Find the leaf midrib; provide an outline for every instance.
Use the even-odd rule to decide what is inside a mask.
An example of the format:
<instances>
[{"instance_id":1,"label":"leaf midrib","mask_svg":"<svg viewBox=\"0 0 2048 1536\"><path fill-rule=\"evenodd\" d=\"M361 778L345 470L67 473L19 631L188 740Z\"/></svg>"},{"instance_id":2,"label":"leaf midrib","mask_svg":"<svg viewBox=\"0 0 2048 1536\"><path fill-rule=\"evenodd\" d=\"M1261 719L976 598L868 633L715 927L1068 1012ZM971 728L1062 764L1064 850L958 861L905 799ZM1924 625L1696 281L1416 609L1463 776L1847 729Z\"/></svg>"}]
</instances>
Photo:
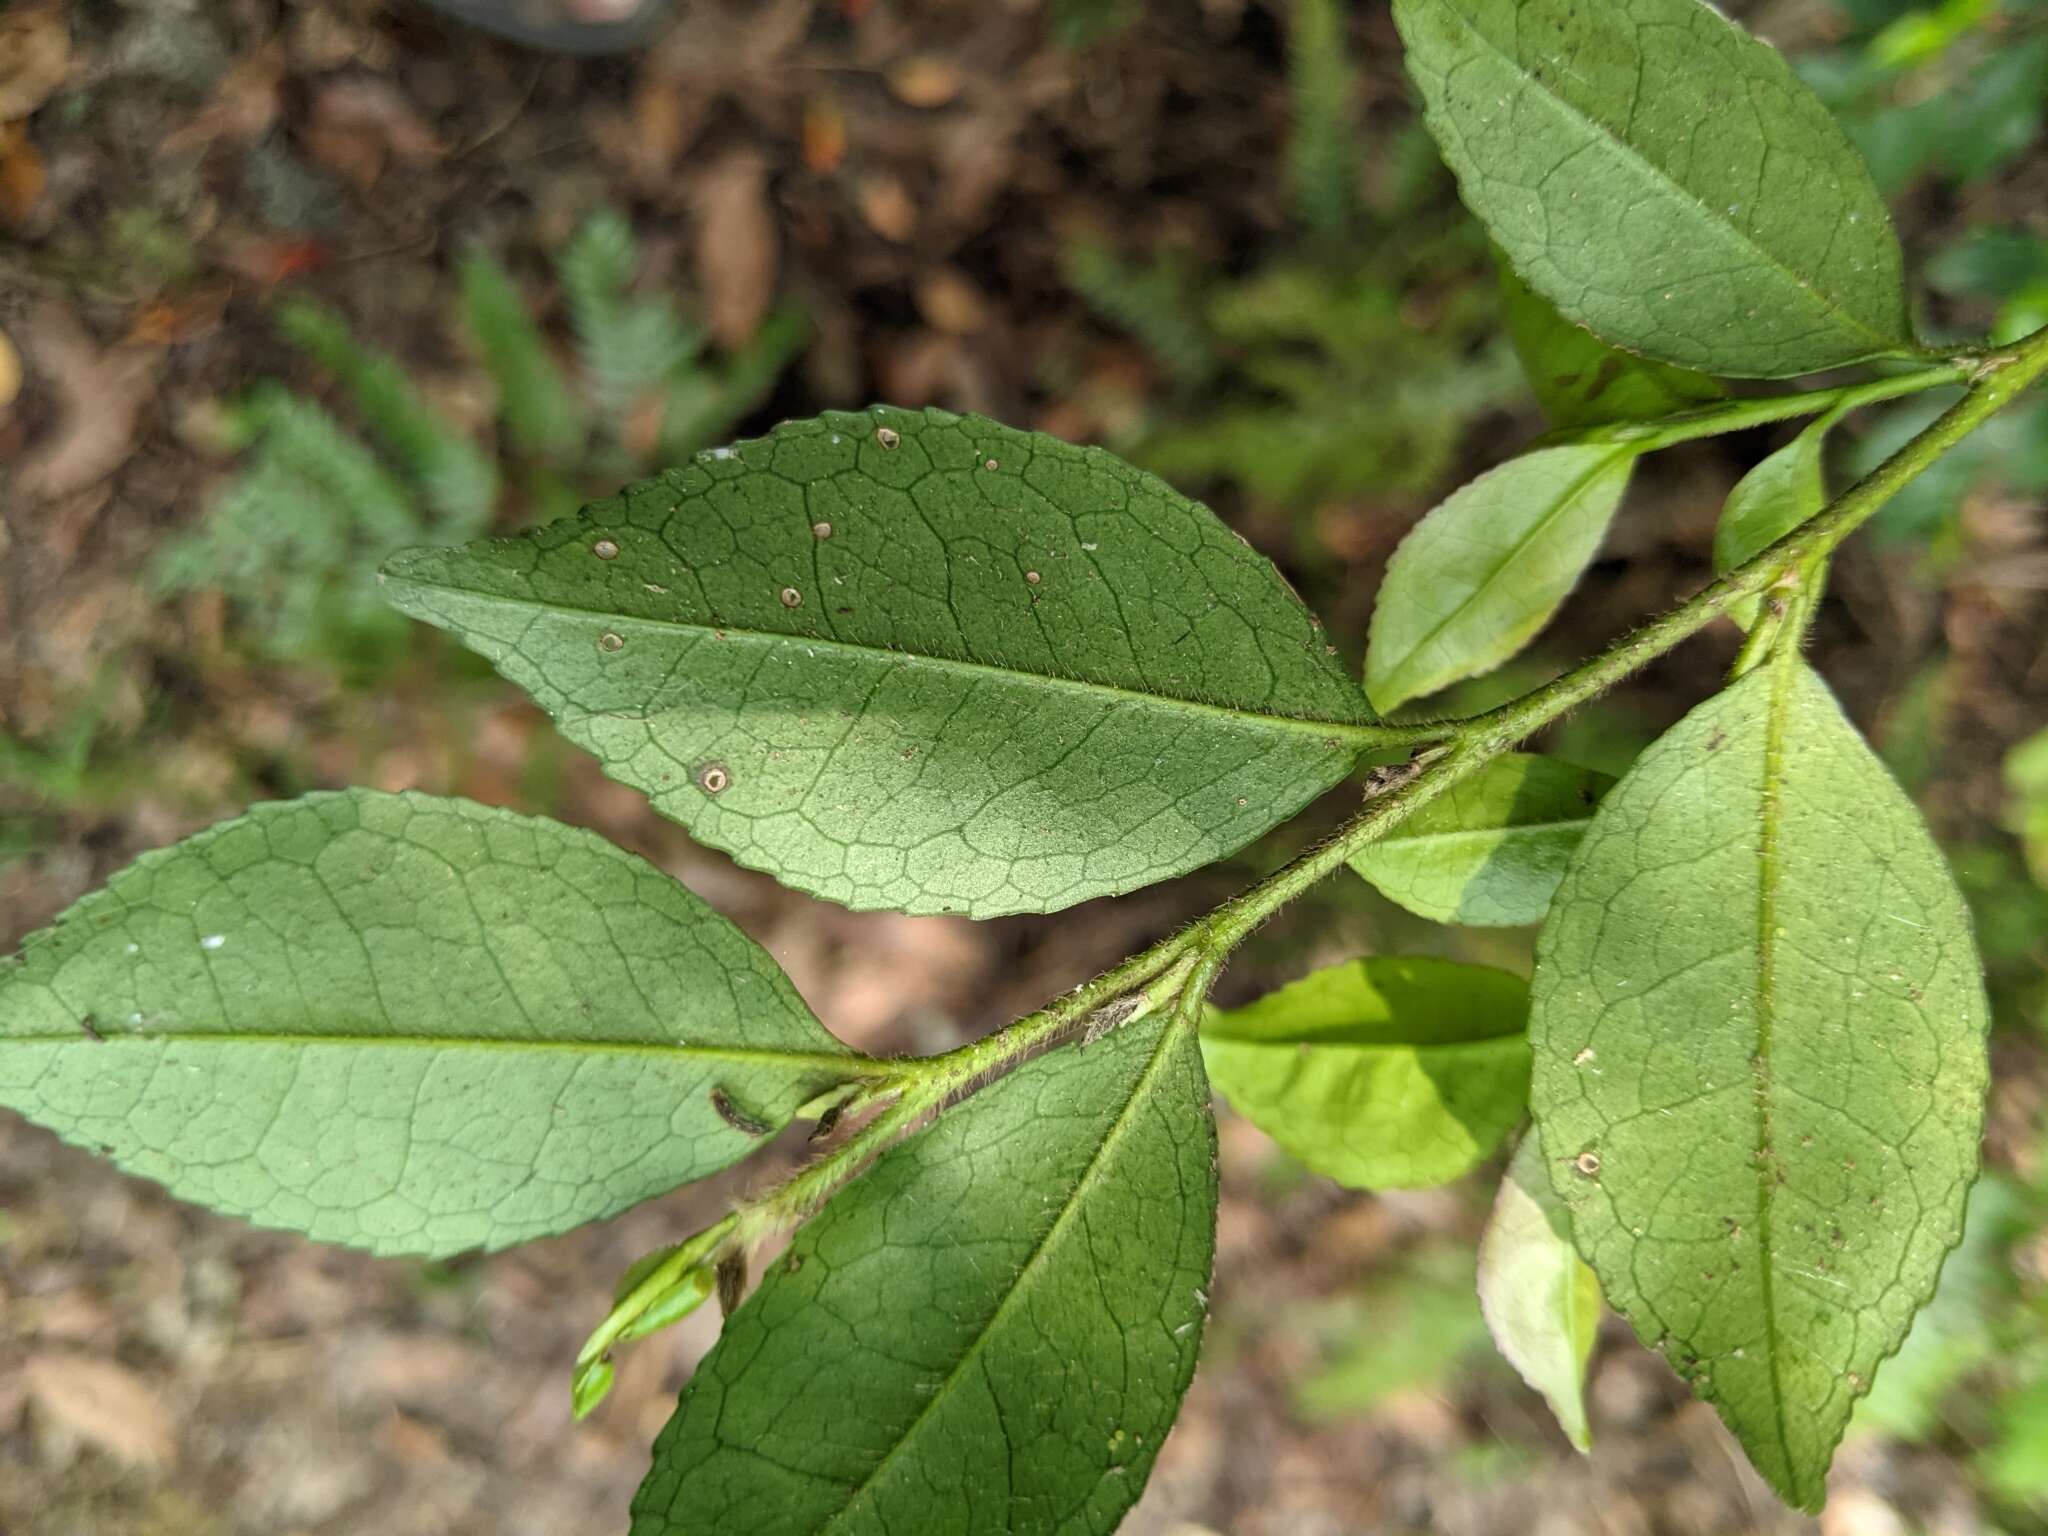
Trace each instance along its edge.
<instances>
[{"instance_id":1,"label":"leaf midrib","mask_svg":"<svg viewBox=\"0 0 2048 1536\"><path fill-rule=\"evenodd\" d=\"M1409 1053L1443 1050L1486 1048L1526 1040L1527 1028L1523 1028L1459 1040L1414 1041L1410 1040L1354 1041L1330 1034L1299 1034L1282 1037L1258 1037L1206 1032L1203 1038L1214 1043L1264 1048L1291 1053L1308 1046L1358 1051L1393 1051Z\"/></svg>"},{"instance_id":2,"label":"leaf midrib","mask_svg":"<svg viewBox=\"0 0 2048 1536\"><path fill-rule=\"evenodd\" d=\"M0 1045L39 1043L75 1045L84 1050L102 1050L125 1045L172 1046L190 1044L236 1047L266 1045L300 1048L344 1046L362 1049L399 1048L579 1055L622 1055L728 1061L741 1064L829 1070L860 1076L887 1076L893 1069L890 1063L848 1052L775 1050L662 1042L602 1040L526 1040L476 1036L420 1035L395 1036L274 1032L188 1031L106 1033L102 1039L92 1039L74 1026L73 1030L0 1037Z\"/></svg>"},{"instance_id":3,"label":"leaf midrib","mask_svg":"<svg viewBox=\"0 0 2048 1536\"><path fill-rule=\"evenodd\" d=\"M1699 211L1703 228L1723 232L1790 284L1793 294L1811 294L1822 315L1846 320L1850 327L1873 342L1875 353L1895 352L1904 345L1904 338L1874 329L1821 285L1819 272L1805 277L1739 227L1713 216L1702 199L1597 119L1553 90L1543 79L1491 41L1455 4L1445 4L1444 9L1462 25L1467 34L1562 113L1582 124L1596 137L1674 193L1679 205Z\"/></svg>"},{"instance_id":4,"label":"leaf midrib","mask_svg":"<svg viewBox=\"0 0 2048 1536\"><path fill-rule=\"evenodd\" d=\"M1392 683L1414 667L1410 667L1445 630L1464 617L1509 569L1524 551L1586 493L1590 485L1611 468L1618 456L1632 461L1644 449L1641 443L1620 443L1573 481L1566 491L1554 499L1550 509L1507 546L1460 602L1414 643L1386 681ZM1455 671L1420 690L1403 689L1402 701L1434 691L1463 675ZM1499 468L1504 471L1515 460L1509 460Z\"/></svg>"},{"instance_id":5,"label":"leaf midrib","mask_svg":"<svg viewBox=\"0 0 2048 1536\"><path fill-rule=\"evenodd\" d=\"M1759 844L1756 1046L1752 1059L1757 1116L1755 1165L1758 1189L1759 1290L1770 1378L1773 1418L1788 1477L1798 1476L1785 1417L1785 1394L1781 1366L1782 1347L1774 1298L1773 1193L1776 1181L1771 1112L1771 1058L1776 1010L1778 886L1782 871L1782 780L1786 728L1797 661L1796 648L1786 647L1770 663L1763 749Z\"/></svg>"},{"instance_id":6,"label":"leaf midrib","mask_svg":"<svg viewBox=\"0 0 2048 1536\"><path fill-rule=\"evenodd\" d=\"M1506 840L1518 835L1558 831L1584 831L1591 821L1591 812L1585 817L1529 822L1518 822L1495 827L1465 828L1405 833L1398 829L1361 852L1360 858L1369 857L1375 850L1418 849L1426 845L1482 840Z\"/></svg>"},{"instance_id":7,"label":"leaf midrib","mask_svg":"<svg viewBox=\"0 0 2048 1536\"><path fill-rule=\"evenodd\" d=\"M711 623L620 614L578 605L501 595L408 575L386 575L387 585L453 594L465 600L522 610L587 616L617 625L667 631L687 631L726 640L821 649L902 665L1004 680L1031 688L1074 692L1115 702L1198 712L1257 726L1304 733L1349 736L1368 746L1377 738L1376 721L1276 714L1047 673L1028 672L994 664L866 645L827 637L780 633Z\"/></svg>"},{"instance_id":8,"label":"leaf midrib","mask_svg":"<svg viewBox=\"0 0 2048 1536\"><path fill-rule=\"evenodd\" d=\"M1018 1271L1016 1279L991 1314L982 1329L897 1440L847 1496L843 1504L817 1528L820 1536L835 1529L917 1435L918 1430L950 1393L962 1375L979 1356L1017 1298L1026 1292L1033 1274L1083 1203L1083 1198L1097 1180L1104 1162L1123 1139L1138 1105L1145 1100L1153 1080L1178 1042L1179 1031L1193 1027L1191 1014L1183 1013L1169 1020L1154 1051L1121 1110L1091 1156L1067 1201Z\"/></svg>"}]
</instances>

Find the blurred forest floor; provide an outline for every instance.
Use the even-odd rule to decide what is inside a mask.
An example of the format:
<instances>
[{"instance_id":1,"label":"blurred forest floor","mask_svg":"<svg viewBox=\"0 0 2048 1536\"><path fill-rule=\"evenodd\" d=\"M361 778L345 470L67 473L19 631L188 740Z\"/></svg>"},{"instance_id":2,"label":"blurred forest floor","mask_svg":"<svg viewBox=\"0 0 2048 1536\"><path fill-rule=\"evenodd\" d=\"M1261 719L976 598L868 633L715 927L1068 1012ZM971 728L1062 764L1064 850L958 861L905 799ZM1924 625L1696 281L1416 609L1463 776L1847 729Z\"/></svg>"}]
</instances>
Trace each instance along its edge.
<instances>
[{"instance_id":1,"label":"blurred forest floor","mask_svg":"<svg viewBox=\"0 0 2048 1536\"><path fill-rule=\"evenodd\" d=\"M733 868L555 741L543 716L471 662L358 601L380 545L549 516L693 446L830 406L938 404L1117 448L1202 496L1289 572L1355 663L1383 561L1430 501L1542 429L1500 338L1491 260L1419 130L1385 7L1254 0L684 0L645 44L604 59L527 51L396 0L18 0L0 20L0 944L11 945L135 856L259 800L347 782L463 794L588 825L670 870L765 943L832 1029L865 1051L930 1051L990 1029L1216 901L1329 825L1356 787L1217 871L1052 918L985 923L840 912ZM711 1310L631 1351L602 1410L571 1425L567 1365L621 1270L800 1155L794 1145L598 1227L485 1260L384 1263L198 1213L10 1118L0 1120L0 1531L12 1536L615 1533L678 1388L716 1333ZM1309 1177L1226 1112L1216 1314L1202 1371L1128 1531L1281 1536L1420 1530L1506 1536L1799 1530L1674 1377L1611 1320L1593 1366L1594 1454L1581 1460L1485 1342L1469 1280L1488 1183L1373 1198ZM2019 854L2011 750L2048 721L2048 418L2033 415L1845 553L1815 643L1821 666L1935 821L1977 906L2000 1016L1990 1150L1997 1212L1974 1225L1968 1290L1837 1464L1828 1536L2048 1530L2047 1240L2038 1186L2048 897ZM1879 163L1931 328L1963 333L2048 296L2048 41L2033 5L1792 0L1732 8L1803 62ZM1702 581L1720 499L1773 440L1750 436L1659 456L1563 624L1499 679L1448 698L1460 710L1531 684ZM1434 950L1526 969L1529 935L1434 931L1344 878L1256 937L1223 983L1226 1002L1361 951ZM1549 749L1612 772L1715 683L1735 650L1733 629L1711 635L1552 734ZM516 412L505 361L531 333L573 367L574 410ZM538 328L485 319L464 262L486 251ZM1852 428L1839 469L1869 462L1907 423L1887 416ZM392 406L432 430L393 440Z\"/></svg>"}]
</instances>

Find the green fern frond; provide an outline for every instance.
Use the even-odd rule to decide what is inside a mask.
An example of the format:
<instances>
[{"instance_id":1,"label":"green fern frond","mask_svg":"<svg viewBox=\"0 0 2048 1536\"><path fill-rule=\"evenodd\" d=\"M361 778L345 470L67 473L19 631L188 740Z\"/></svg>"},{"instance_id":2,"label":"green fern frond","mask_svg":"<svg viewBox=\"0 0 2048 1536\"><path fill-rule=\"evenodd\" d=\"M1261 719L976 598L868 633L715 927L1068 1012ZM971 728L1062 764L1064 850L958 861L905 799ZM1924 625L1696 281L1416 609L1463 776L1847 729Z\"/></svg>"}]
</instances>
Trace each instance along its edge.
<instances>
[{"instance_id":1,"label":"green fern frond","mask_svg":"<svg viewBox=\"0 0 2048 1536\"><path fill-rule=\"evenodd\" d=\"M587 430L583 409L556 363L530 309L509 272L488 253L478 249L463 259L459 274L462 305L468 327L497 386L499 414L507 443L517 452L557 466L572 465L581 450Z\"/></svg>"},{"instance_id":2,"label":"green fern frond","mask_svg":"<svg viewBox=\"0 0 2048 1536\"><path fill-rule=\"evenodd\" d=\"M673 372L698 353L702 340L666 297L636 298L628 289L638 262L637 247L627 220L613 211L592 213L563 251L557 263L581 364L594 405L603 420L616 421L652 390L665 385Z\"/></svg>"},{"instance_id":3,"label":"green fern frond","mask_svg":"<svg viewBox=\"0 0 2048 1536\"><path fill-rule=\"evenodd\" d=\"M1358 86L1357 75L1345 49L1346 8L1342 0L1291 0L1289 19L1289 64L1293 119L1289 150L1289 171L1297 214L1312 233L1329 240L1340 236L1350 228L1356 209L1359 156L1352 117Z\"/></svg>"},{"instance_id":4,"label":"green fern frond","mask_svg":"<svg viewBox=\"0 0 2048 1536\"><path fill-rule=\"evenodd\" d=\"M1166 255L1143 267L1127 262L1099 240L1083 239L1071 243L1063 253L1064 280L1101 317L1133 335L1159 359L1178 382L1192 388L1212 377L1218 366L1214 348L1195 311L1191 282L1181 264Z\"/></svg>"},{"instance_id":5,"label":"green fern frond","mask_svg":"<svg viewBox=\"0 0 2048 1536\"><path fill-rule=\"evenodd\" d=\"M679 368L671 381L661 437L663 456L676 462L703 448L730 438L738 424L765 400L791 362L802 352L811 332L808 316L791 306L771 311L748 344L729 357L717 374L700 365Z\"/></svg>"},{"instance_id":6,"label":"green fern frond","mask_svg":"<svg viewBox=\"0 0 2048 1536\"><path fill-rule=\"evenodd\" d=\"M442 521L436 532L453 538L478 533L489 520L497 495L497 466L426 401L393 356L358 343L338 316L309 300L293 300L280 305L275 321L283 334L342 382L370 429L420 486L428 504Z\"/></svg>"},{"instance_id":7,"label":"green fern frond","mask_svg":"<svg viewBox=\"0 0 2048 1536\"><path fill-rule=\"evenodd\" d=\"M1058 46L1079 50L1109 43L1135 23L1142 14L1142 5L1136 0L1052 0L1047 9L1047 33Z\"/></svg>"},{"instance_id":8,"label":"green fern frond","mask_svg":"<svg viewBox=\"0 0 2048 1536\"><path fill-rule=\"evenodd\" d=\"M293 658L324 649L323 632L377 627L387 612L370 574L383 554L430 536L427 520L368 448L319 405L272 384L258 387L235 413L253 441L251 461L213 500L201 527L167 546L152 565L153 583L163 592L218 588L230 598L245 629L272 653Z\"/></svg>"}]
</instances>

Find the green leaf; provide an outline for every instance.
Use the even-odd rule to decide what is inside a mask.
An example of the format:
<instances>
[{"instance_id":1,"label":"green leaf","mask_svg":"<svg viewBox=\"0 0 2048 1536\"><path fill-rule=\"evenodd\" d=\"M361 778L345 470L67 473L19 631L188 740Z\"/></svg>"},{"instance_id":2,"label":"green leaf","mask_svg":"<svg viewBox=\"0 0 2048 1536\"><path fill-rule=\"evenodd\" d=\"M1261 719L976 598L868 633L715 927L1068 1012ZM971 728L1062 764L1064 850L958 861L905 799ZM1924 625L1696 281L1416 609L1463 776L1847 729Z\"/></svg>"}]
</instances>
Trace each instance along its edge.
<instances>
[{"instance_id":1,"label":"green leaf","mask_svg":"<svg viewBox=\"0 0 2048 1536\"><path fill-rule=\"evenodd\" d=\"M1394 902L1431 921L1477 926L1513 926L1540 923L1598 799L1613 780L1607 775L1547 757L1509 752L1493 759L1471 777L1456 784L1351 859L1351 868Z\"/></svg>"},{"instance_id":2,"label":"green leaf","mask_svg":"<svg viewBox=\"0 0 2048 1536\"><path fill-rule=\"evenodd\" d=\"M1524 1114L1530 1061L1525 1034L1527 988L1520 978L1491 968L1422 957L1368 957L1317 971L1238 1010L1210 1010L1202 1031L1210 1077L1235 1108L1304 1165L1351 1188L1426 1188L1457 1178L1490 1154Z\"/></svg>"},{"instance_id":3,"label":"green leaf","mask_svg":"<svg viewBox=\"0 0 2048 1536\"><path fill-rule=\"evenodd\" d=\"M1063 1049L1037 1058L889 1153L806 1226L725 1328L654 1447L654 1466L634 1503L633 1536L721 1530L768 1536L823 1532L945 1536L1038 1532L1109 1533L1139 1494L1193 1372L1206 1310L1217 1194L1214 1132L1194 1029L1186 1017L1136 1021L1085 1050Z\"/></svg>"},{"instance_id":4,"label":"green leaf","mask_svg":"<svg viewBox=\"0 0 2048 1536\"><path fill-rule=\"evenodd\" d=\"M1785 445L1755 465L1734 487L1724 506L1714 537L1713 562L1716 573L1725 573L1744 564L1822 510L1827 500L1823 474L1823 449L1827 432L1840 417L1832 413L1813 422ZM1728 611L1744 629L1753 627L1761 600L1751 597L1736 604Z\"/></svg>"},{"instance_id":5,"label":"green leaf","mask_svg":"<svg viewBox=\"0 0 2048 1536\"><path fill-rule=\"evenodd\" d=\"M1829 368L1910 348L1898 243L1868 170L1823 105L1776 54L1699 0L1395 0L1394 11L1431 128L1471 207L1526 281L1571 320L1616 346L1712 375L1783 377Z\"/></svg>"},{"instance_id":6,"label":"green leaf","mask_svg":"<svg viewBox=\"0 0 2048 1536\"><path fill-rule=\"evenodd\" d=\"M1961 1231L1965 1194L1976 1171L1986 1073L1987 1010L1964 904L1927 828L1808 668L1782 655L1699 707L1651 747L1605 799L1572 862L1538 942L1531 1023L1535 1068L1531 1098L1553 1184L1570 1208L1574 1237L1615 1307L1718 1409L1763 1475L1793 1505L1817 1510L1834 1446L1881 1361L1897 1348Z\"/></svg>"},{"instance_id":7,"label":"green leaf","mask_svg":"<svg viewBox=\"0 0 2048 1536\"><path fill-rule=\"evenodd\" d=\"M1366 661L1366 692L1381 712L1490 669L1511 657L1550 620L1590 563L1620 502L1641 443L1625 439L1576 443L1533 451L1506 462L1460 488L1423 518L1396 549L1375 604Z\"/></svg>"},{"instance_id":8,"label":"green leaf","mask_svg":"<svg viewBox=\"0 0 2048 1536\"><path fill-rule=\"evenodd\" d=\"M1722 387L1705 375L1642 359L1608 346L1584 328L1565 320L1550 303L1527 288L1504 258L1498 263L1503 312L1513 345L1539 404L1556 428L1573 429L1629 421L1647 421L1687 411L1723 399Z\"/></svg>"},{"instance_id":9,"label":"green leaf","mask_svg":"<svg viewBox=\"0 0 2048 1536\"><path fill-rule=\"evenodd\" d=\"M771 959L684 887L590 833L457 800L356 790L267 805L139 860L0 965L0 1103L188 1199L256 1222L378 1252L444 1255L563 1232L731 1164L760 1140L735 1118L771 1131L829 1083L858 1076L863 1065L819 1026Z\"/></svg>"},{"instance_id":10,"label":"green leaf","mask_svg":"<svg viewBox=\"0 0 2048 1536\"><path fill-rule=\"evenodd\" d=\"M1503 1357L1546 1400L1572 1444L1583 1453L1592 1444L1584 1400L1585 1373L1597 1335L1602 1305L1598 1280L1572 1247L1565 1208L1551 1187L1536 1134L1525 1135L1504 1176L1478 1251L1477 1290L1486 1325Z\"/></svg>"},{"instance_id":11,"label":"green leaf","mask_svg":"<svg viewBox=\"0 0 2048 1536\"><path fill-rule=\"evenodd\" d=\"M974 914L1044 911L1168 878L1234 851L1349 773L1369 713L1309 614L1275 570L1203 508L1110 456L973 417L880 409L786 424L768 437L714 452L518 539L401 554L387 566L387 593L403 610L453 631L542 703L568 736L702 840L788 884L855 907Z\"/></svg>"}]
</instances>

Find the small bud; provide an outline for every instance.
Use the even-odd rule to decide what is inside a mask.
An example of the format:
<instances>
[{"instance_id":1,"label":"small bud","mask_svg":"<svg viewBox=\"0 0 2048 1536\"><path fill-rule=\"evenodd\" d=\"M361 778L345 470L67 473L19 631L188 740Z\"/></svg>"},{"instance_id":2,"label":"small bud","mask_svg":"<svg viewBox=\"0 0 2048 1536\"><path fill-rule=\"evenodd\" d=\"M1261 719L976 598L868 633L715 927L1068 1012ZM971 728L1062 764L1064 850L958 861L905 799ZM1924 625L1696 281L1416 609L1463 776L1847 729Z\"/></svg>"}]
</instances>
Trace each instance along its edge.
<instances>
[{"instance_id":1,"label":"small bud","mask_svg":"<svg viewBox=\"0 0 2048 1536\"><path fill-rule=\"evenodd\" d=\"M640 1338L681 1321L711 1296L715 1287L714 1271L706 1266L698 1266L688 1271L677 1283L654 1300L641 1315L632 1321L619 1335L620 1343Z\"/></svg>"},{"instance_id":2,"label":"small bud","mask_svg":"<svg viewBox=\"0 0 2048 1536\"><path fill-rule=\"evenodd\" d=\"M615 1369L609 1358L599 1358L577 1368L572 1378L572 1410L574 1418L580 1421L589 1415L607 1396L615 1379Z\"/></svg>"}]
</instances>

